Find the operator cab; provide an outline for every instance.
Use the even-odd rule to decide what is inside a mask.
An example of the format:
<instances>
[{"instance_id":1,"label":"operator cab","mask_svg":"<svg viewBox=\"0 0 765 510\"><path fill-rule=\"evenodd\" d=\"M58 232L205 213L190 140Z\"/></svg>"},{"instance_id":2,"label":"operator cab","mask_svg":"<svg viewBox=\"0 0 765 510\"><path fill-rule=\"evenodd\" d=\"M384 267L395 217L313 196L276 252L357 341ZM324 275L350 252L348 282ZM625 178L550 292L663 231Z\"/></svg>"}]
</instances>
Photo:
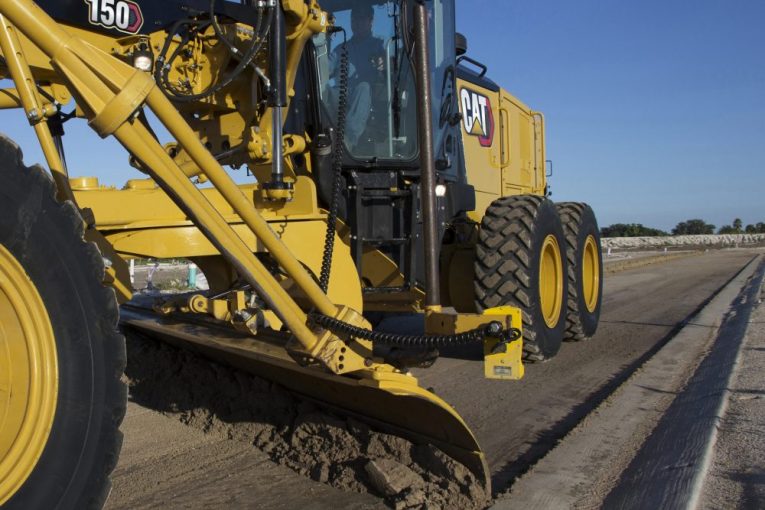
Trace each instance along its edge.
<instances>
[{"instance_id":1,"label":"operator cab","mask_svg":"<svg viewBox=\"0 0 765 510\"><path fill-rule=\"evenodd\" d=\"M416 166L418 155L418 132L416 114L415 74L411 57L412 43L412 2L407 0L323 0L320 5L334 16L336 32L316 35L313 39L316 78L322 123L336 127L345 54L347 59L347 97L345 139L347 156L359 162L374 162L384 166ZM431 19L431 60L435 88L433 92L435 144L438 149L439 170L448 171L455 157L456 144L448 120L457 110L454 88L455 45L454 36L454 0L428 0L427 4Z\"/></svg>"},{"instance_id":2,"label":"operator cab","mask_svg":"<svg viewBox=\"0 0 765 510\"><path fill-rule=\"evenodd\" d=\"M422 221L419 193L420 180L416 85L413 44L414 0L321 0L321 7L334 16L334 28L316 36L309 42L295 88L296 92L286 129L308 130L312 140L312 166L321 203L328 209L333 200L337 201L339 216L351 229L351 251L360 274L364 277L363 258L371 250L382 252L396 263L403 275L404 282L383 290L373 284L364 289L366 294L410 290L424 280ZM439 199L439 224L444 225L474 208L474 191L466 182L462 152L459 110L456 88L455 0L428 0L431 75L432 79L433 133L438 180L445 192ZM339 120L345 116L343 139L344 154L340 167L342 184L340 196L334 196L333 184L338 166L336 161Z\"/></svg>"},{"instance_id":3,"label":"operator cab","mask_svg":"<svg viewBox=\"0 0 765 510\"><path fill-rule=\"evenodd\" d=\"M354 2L352 6L342 6L332 11L335 18L336 27L343 30L332 34L321 34L314 37L315 54L322 111L333 125L337 125L340 95L344 92L347 98L345 135L346 149L353 158L361 160L377 159L407 161L417 157L417 138L415 88L412 65L406 53L400 20L401 15L400 6L396 1L378 5L370 2ZM348 84L343 92L343 83Z\"/></svg>"}]
</instances>

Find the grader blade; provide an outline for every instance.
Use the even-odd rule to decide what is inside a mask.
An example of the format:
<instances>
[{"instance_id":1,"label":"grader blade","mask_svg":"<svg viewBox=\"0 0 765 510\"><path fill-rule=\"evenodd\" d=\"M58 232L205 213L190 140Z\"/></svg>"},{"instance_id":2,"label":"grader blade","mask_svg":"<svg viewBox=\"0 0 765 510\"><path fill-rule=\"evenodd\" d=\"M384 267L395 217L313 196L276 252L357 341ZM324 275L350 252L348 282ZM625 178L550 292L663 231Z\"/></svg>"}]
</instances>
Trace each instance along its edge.
<instances>
[{"instance_id":1,"label":"grader blade","mask_svg":"<svg viewBox=\"0 0 765 510\"><path fill-rule=\"evenodd\" d=\"M420 387L416 378L403 374L379 374L372 370L347 376L340 376L312 367L304 367L297 364L284 348L286 335L261 333L255 338L193 317L180 319L156 314L145 309L127 305L122 307L121 322L123 328L137 330L153 338L187 349L277 383L296 393L365 422L383 431L393 433L417 443L430 443L472 471L486 492L490 494L490 473L485 456L472 432L453 407L431 392Z\"/></svg>"}]
</instances>

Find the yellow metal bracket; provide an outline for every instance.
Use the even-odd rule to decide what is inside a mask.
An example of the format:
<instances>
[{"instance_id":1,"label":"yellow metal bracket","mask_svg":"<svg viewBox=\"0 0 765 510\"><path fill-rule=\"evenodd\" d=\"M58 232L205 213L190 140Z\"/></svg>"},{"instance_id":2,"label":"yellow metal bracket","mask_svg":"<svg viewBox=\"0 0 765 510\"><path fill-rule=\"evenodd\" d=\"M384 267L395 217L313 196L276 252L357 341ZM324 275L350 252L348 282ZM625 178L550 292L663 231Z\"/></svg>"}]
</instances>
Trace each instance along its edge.
<instances>
[{"instance_id":1,"label":"yellow metal bracket","mask_svg":"<svg viewBox=\"0 0 765 510\"><path fill-rule=\"evenodd\" d=\"M518 380L524 376L524 367L522 363L522 336L517 340L510 342L503 346L499 345L499 339L487 339L484 343L484 359L485 377L491 379ZM484 317L494 319L501 317L506 329L513 327L522 332L522 322L521 309L506 306L489 309L484 311Z\"/></svg>"},{"instance_id":2,"label":"yellow metal bracket","mask_svg":"<svg viewBox=\"0 0 765 510\"><path fill-rule=\"evenodd\" d=\"M103 138L110 136L142 106L149 94L156 85L153 79L145 72L136 70L128 79L121 91L115 95L89 123L92 128Z\"/></svg>"},{"instance_id":3,"label":"yellow metal bracket","mask_svg":"<svg viewBox=\"0 0 765 510\"><path fill-rule=\"evenodd\" d=\"M505 306L489 309L482 314L463 314L434 311L427 312L425 318L425 329L427 334L451 334L467 332L495 321L500 322L505 330L515 328L521 331L522 325L521 311L517 308ZM504 343L495 338L486 338L483 345L484 353L484 367L485 377L489 379L517 380L522 378L524 374L524 368L522 362L522 339Z\"/></svg>"},{"instance_id":4,"label":"yellow metal bracket","mask_svg":"<svg viewBox=\"0 0 765 510\"><path fill-rule=\"evenodd\" d=\"M306 366L317 362L335 374L343 374L360 371L373 366L379 370L393 370L390 366L380 364L381 360L373 358L373 348L371 342L357 338L334 333L328 330L318 328L315 332L317 336L317 341L313 349L308 351L293 338L287 345L288 352L299 364ZM348 324L366 329L372 329L370 325L362 315L351 308L346 306L341 306L333 318Z\"/></svg>"},{"instance_id":5,"label":"yellow metal bracket","mask_svg":"<svg viewBox=\"0 0 765 510\"><path fill-rule=\"evenodd\" d=\"M203 314L211 316L217 320L231 323L235 329L250 335L257 335L259 326L264 323L264 315L262 310L248 306L245 291L234 291L221 298L209 298L200 294L195 294L191 296L183 296L160 301L154 305L154 310L163 315L169 315L175 312Z\"/></svg>"}]
</instances>

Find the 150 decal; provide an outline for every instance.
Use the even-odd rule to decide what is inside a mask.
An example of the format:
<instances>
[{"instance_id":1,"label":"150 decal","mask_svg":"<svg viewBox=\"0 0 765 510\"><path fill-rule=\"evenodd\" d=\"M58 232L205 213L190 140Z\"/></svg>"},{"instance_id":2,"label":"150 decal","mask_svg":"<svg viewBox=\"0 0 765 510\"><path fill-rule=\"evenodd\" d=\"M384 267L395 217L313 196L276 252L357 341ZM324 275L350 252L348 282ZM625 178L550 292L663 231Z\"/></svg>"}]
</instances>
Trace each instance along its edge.
<instances>
[{"instance_id":1,"label":"150 decal","mask_svg":"<svg viewBox=\"0 0 765 510\"><path fill-rule=\"evenodd\" d=\"M493 143L494 132L495 128L493 115L489 98L479 93L463 87L460 92L461 106L463 121L463 126L467 134L478 137L482 147L490 147Z\"/></svg>"},{"instance_id":2,"label":"150 decal","mask_svg":"<svg viewBox=\"0 0 765 510\"><path fill-rule=\"evenodd\" d=\"M132 34L138 33L144 23L144 19L139 5L130 0L84 0L89 6L89 20L91 24L98 25L110 29L115 29L121 32Z\"/></svg>"}]
</instances>

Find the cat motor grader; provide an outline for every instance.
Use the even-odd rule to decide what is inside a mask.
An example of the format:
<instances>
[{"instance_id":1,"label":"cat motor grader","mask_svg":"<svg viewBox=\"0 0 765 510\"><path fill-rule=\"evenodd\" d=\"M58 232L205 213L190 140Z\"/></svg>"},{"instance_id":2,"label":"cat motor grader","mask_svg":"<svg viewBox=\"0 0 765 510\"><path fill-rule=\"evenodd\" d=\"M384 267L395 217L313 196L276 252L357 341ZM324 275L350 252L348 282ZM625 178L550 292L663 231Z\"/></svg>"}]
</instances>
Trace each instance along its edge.
<instances>
[{"instance_id":1,"label":"cat motor grader","mask_svg":"<svg viewBox=\"0 0 765 510\"><path fill-rule=\"evenodd\" d=\"M543 118L486 78L486 68L466 55L466 42L455 30L455 4L449 0L245 0L237 3L220 0L4 0L0 6L0 76L14 82L0 91L0 109L22 108L38 139L48 167L25 167L18 146L0 137L0 491L0 505L11 508L98 508L106 499L121 443L119 425L125 412L125 344L117 325L188 347L272 379L297 392L359 416L415 440L431 442L472 470L489 487L489 471L478 443L455 409L420 385L409 368L433 364L439 348L468 343L483 344L486 377L514 380L523 376L523 362L553 357L565 336L579 341L594 334L600 309L602 274L598 229L591 208L581 203L553 204L547 197ZM148 177L129 180L121 190L100 185L96 177L70 177L64 153L64 123L83 118L102 139L113 135L129 153L129 163ZM148 302L133 294L126 260L144 258L188 258L201 268L211 288ZM400 335L372 329L377 312L416 312L424 315L425 334ZM231 174L244 167L251 178L235 183Z\"/></svg>"}]
</instances>

